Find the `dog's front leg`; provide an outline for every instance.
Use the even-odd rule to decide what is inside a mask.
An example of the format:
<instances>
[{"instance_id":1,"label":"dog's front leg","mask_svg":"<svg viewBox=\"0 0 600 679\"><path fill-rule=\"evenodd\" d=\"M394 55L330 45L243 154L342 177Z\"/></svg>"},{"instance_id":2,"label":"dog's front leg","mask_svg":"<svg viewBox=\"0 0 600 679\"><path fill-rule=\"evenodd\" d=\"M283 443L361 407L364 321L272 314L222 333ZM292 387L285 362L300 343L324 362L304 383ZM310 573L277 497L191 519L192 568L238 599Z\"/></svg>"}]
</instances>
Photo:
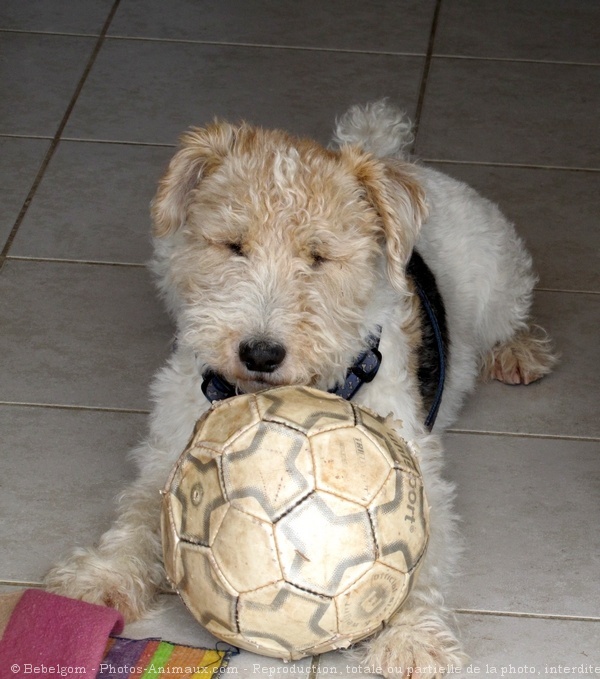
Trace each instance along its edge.
<instances>
[{"instance_id":1,"label":"dog's front leg","mask_svg":"<svg viewBox=\"0 0 600 679\"><path fill-rule=\"evenodd\" d=\"M388 678L409 677L438 678L450 673L456 673L468 660L449 623L450 613L444 608L441 595L434 590L426 591L416 588L400 611L380 633L362 645L354 652L365 667Z\"/></svg>"},{"instance_id":2,"label":"dog's front leg","mask_svg":"<svg viewBox=\"0 0 600 679\"><path fill-rule=\"evenodd\" d=\"M147 441L136 449L133 455L139 466L139 478L123 492L119 500L117 521L101 538L96 547L75 549L71 555L54 566L44 579L48 590L67 596L117 608L129 622L142 617L150 605L158 587L164 582L160 533L161 490L167 481L169 473L192 433L196 420L209 406L200 389L201 380L193 355L178 351L156 378L153 389L156 406L151 419L150 435Z\"/></svg>"},{"instance_id":3,"label":"dog's front leg","mask_svg":"<svg viewBox=\"0 0 600 679\"><path fill-rule=\"evenodd\" d=\"M119 610L128 622L137 619L144 615L163 580L161 545L159 531L160 525L160 497L159 490L164 484L169 472L170 463L163 466L157 465L152 474L142 476L122 493L119 503L119 514L115 523L101 538L97 547L76 548L71 555L54 566L45 579L45 584L49 591L97 604L113 607ZM157 455L157 450L145 443L149 450L137 449L139 454Z\"/></svg>"}]
</instances>

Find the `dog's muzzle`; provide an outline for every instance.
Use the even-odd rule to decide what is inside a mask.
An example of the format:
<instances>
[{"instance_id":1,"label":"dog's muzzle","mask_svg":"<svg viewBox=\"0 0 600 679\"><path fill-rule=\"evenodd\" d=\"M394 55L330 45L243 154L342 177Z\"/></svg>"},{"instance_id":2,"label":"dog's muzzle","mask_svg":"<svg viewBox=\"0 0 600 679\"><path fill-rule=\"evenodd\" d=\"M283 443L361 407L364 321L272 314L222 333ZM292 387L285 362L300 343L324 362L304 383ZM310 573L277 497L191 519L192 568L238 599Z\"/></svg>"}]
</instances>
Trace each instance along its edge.
<instances>
[{"instance_id":1,"label":"dog's muzzle","mask_svg":"<svg viewBox=\"0 0 600 679\"><path fill-rule=\"evenodd\" d=\"M345 381L328 391L347 400L351 399L363 384L371 382L375 377L381 364L382 358L378 348L381 328L377 327L377 335L372 335L368 338L369 346L356 360L347 373ZM208 400L212 402L232 397L241 393L238 389L217 372L208 370L203 373L202 390ZM280 357L282 362L285 357L285 349L279 345L284 353ZM267 353L277 354L272 348ZM260 372L272 372L275 368L270 371L264 370ZM240 347L240 359L241 355L242 343Z\"/></svg>"}]
</instances>

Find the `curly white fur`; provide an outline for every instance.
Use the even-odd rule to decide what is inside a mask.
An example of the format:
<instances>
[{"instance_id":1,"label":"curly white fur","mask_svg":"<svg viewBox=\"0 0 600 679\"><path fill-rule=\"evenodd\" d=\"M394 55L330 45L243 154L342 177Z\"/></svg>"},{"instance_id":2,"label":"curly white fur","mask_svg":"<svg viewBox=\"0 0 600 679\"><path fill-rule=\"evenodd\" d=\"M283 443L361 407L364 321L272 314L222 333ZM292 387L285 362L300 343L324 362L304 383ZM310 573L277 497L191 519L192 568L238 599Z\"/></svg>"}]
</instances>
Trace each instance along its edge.
<instances>
[{"instance_id":1,"label":"curly white fur","mask_svg":"<svg viewBox=\"0 0 600 679\"><path fill-rule=\"evenodd\" d=\"M333 136L333 144L339 146L346 144L359 144L362 148L378 157L395 156L405 158L406 152L414 140L412 123L405 112L389 105L385 99L362 106L356 105L351 107L342 117L337 120Z\"/></svg>"}]
</instances>

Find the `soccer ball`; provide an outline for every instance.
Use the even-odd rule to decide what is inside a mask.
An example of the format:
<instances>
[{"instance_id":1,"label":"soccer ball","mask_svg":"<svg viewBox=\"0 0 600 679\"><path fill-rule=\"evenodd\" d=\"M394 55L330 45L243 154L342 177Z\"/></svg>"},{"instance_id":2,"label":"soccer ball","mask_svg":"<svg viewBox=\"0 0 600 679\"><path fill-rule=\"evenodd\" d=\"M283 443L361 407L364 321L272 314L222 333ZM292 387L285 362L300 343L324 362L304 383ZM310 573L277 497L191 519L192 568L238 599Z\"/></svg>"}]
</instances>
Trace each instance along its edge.
<instances>
[{"instance_id":1,"label":"soccer ball","mask_svg":"<svg viewBox=\"0 0 600 679\"><path fill-rule=\"evenodd\" d=\"M163 494L162 531L165 569L169 578L196 619L218 638L253 652L289 660L346 647L376 632L399 608L410 591L426 549L428 537L428 509L419 468L408 444L375 413L327 393L306 387L283 387L220 401L198 421L193 436L171 474Z\"/></svg>"}]
</instances>

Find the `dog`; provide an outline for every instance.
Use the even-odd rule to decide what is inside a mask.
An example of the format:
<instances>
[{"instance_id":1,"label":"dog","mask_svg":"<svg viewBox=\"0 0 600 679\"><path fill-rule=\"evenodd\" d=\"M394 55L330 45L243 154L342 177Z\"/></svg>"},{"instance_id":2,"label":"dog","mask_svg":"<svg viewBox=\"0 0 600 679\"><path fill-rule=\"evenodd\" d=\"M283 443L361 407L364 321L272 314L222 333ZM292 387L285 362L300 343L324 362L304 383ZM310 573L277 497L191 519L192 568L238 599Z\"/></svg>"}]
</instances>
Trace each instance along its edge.
<instances>
[{"instance_id":1,"label":"dog","mask_svg":"<svg viewBox=\"0 0 600 679\"><path fill-rule=\"evenodd\" d=\"M361 381L352 399L402 423L403 434L416 444L431 512L431 537L419 578L405 605L380 633L357 648L362 662L388 676L409 675L417 666L423 676L436 676L467 661L442 594L455 570L461 546L453 510L453 487L442 476L442 449L438 435L454 420L466 395L473 390L478 377L525 385L549 373L556 360L547 333L532 325L529 317L534 283L530 257L513 227L496 206L459 181L409 160L405 150L412 140L410 123L402 112L382 101L351 109L338 121L330 148L280 131L218 121L185 133L152 202L155 251L152 267L162 296L177 325L176 347L152 385L155 404L146 441L133 452L140 476L120 497L118 518L94 548L79 549L52 569L44 581L50 591L117 608L130 622L146 614L158 589L165 586L159 530L160 491L199 419L211 404L205 393L215 375L234 392L254 392L279 385L305 385L333 391L352 374L364 375L353 367L368 352L377 352L377 373Z\"/></svg>"}]
</instances>

